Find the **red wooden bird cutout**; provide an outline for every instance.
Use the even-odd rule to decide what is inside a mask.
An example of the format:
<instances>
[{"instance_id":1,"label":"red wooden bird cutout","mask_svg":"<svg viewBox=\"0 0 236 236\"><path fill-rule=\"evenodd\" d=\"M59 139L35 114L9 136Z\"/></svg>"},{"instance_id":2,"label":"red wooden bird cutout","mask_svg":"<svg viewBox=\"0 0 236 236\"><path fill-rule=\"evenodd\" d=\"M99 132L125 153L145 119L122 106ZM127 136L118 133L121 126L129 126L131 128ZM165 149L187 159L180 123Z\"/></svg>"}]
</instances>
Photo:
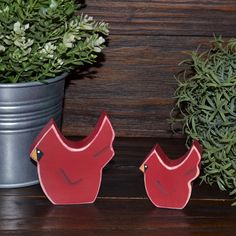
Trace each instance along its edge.
<instances>
[{"instance_id":1,"label":"red wooden bird cutout","mask_svg":"<svg viewBox=\"0 0 236 236\"><path fill-rule=\"evenodd\" d=\"M189 151L182 157L176 160L172 160L168 158L159 145L157 145L151 152L140 167L140 169L144 174L144 182L146 191L149 198L154 205L161 208L182 209L186 206L190 198L192 190L191 182L196 178L197 178L200 172L199 168L200 164L201 156L201 149L200 144L196 141L194 141Z\"/></svg>"},{"instance_id":2,"label":"red wooden bird cutout","mask_svg":"<svg viewBox=\"0 0 236 236\"><path fill-rule=\"evenodd\" d=\"M69 141L61 134L53 120L50 120L40 133L33 143L30 152L31 158L37 162L37 167L40 184L44 192L50 201L54 204L79 204L92 203L95 201L99 191L102 177L102 170L112 158L114 154L114 151L112 145L115 135L113 128L106 114L103 112L95 128L88 137L80 141Z\"/></svg>"}]
</instances>

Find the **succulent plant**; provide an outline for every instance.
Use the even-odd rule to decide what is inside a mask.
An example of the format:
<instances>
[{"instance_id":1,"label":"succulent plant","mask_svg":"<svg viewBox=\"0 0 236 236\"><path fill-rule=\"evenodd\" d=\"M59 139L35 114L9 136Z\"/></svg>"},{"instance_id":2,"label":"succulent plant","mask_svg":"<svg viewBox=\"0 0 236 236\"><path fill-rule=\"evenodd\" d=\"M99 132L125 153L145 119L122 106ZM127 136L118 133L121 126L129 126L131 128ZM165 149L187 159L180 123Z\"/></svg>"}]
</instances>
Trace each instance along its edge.
<instances>
[{"instance_id":1,"label":"succulent plant","mask_svg":"<svg viewBox=\"0 0 236 236\"><path fill-rule=\"evenodd\" d=\"M236 195L236 39L231 39L225 42L220 36L211 41L211 46L204 50L191 51L190 58L184 61L185 69L183 73L177 78L178 86L175 93L176 99L176 105L174 109L174 123L181 123L183 130L187 137L187 144L194 138L200 141L203 147L201 180L211 185L216 183L221 191L228 191L230 195ZM236 205L236 200L233 204Z\"/></svg>"},{"instance_id":2,"label":"succulent plant","mask_svg":"<svg viewBox=\"0 0 236 236\"><path fill-rule=\"evenodd\" d=\"M94 63L97 56L104 47L105 38L108 34L108 25L103 22L97 22L90 16L78 14L80 5L74 0L0 0L0 83L13 83L42 80L53 77L64 72L68 72L85 63Z\"/></svg>"}]
</instances>

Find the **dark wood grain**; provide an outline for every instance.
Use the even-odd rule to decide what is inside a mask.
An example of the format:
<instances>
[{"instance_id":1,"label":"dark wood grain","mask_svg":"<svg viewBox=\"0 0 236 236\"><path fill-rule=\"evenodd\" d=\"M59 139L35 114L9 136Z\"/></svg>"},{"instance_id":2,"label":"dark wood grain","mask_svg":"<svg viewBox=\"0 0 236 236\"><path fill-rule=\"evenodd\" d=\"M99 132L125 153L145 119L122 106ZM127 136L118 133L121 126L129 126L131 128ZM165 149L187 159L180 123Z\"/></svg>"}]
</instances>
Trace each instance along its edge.
<instances>
[{"instance_id":1,"label":"dark wood grain","mask_svg":"<svg viewBox=\"0 0 236 236\"><path fill-rule=\"evenodd\" d=\"M104 20L110 24L109 44L95 66L73 74L74 79L67 84L65 99L65 105L63 123L63 134L73 136L86 136L94 126L101 112L106 110L114 126L117 137L115 141L115 157L104 170L102 185L96 203L89 205L54 206L46 198L39 185L25 188L13 189L0 189L0 235L9 236L25 235L64 236L82 235L89 236L99 235L120 236L167 236L171 235L192 236L234 236L236 229L236 208L229 205L233 202L227 194L218 190L215 186L199 185L199 180L194 181L191 199L184 210L169 210L155 208L147 198L143 183L143 177L138 167L156 142L160 143L169 156L175 158L185 153L184 139L174 138L167 121L174 101L173 96L176 85L174 77L181 69L177 64L186 58L185 51L196 49L198 44L203 44L212 38L213 33L227 37L236 36L236 2L232 0L223 1L219 0L185 0L166 1L162 0L106 0L102 1L92 0L87 0L83 12L93 16L98 20Z\"/></svg>"},{"instance_id":2,"label":"dark wood grain","mask_svg":"<svg viewBox=\"0 0 236 236\"><path fill-rule=\"evenodd\" d=\"M174 103L173 97L176 86L176 81L173 76L183 69L177 65L179 62L188 57L185 53L186 51L195 50L199 44L205 44L210 38L205 39L197 37L176 37L134 36L117 36L111 35L109 46L104 52L105 60L100 66L90 68L81 75L76 75L69 85L66 90L63 130L65 135L87 135L95 124L102 110L106 110L114 126L117 136L130 137L169 137L173 134L168 123L169 115Z\"/></svg>"},{"instance_id":3,"label":"dark wood grain","mask_svg":"<svg viewBox=\"0 0 236 236\"><path fill-rule=\"evenodd\" d=\"M146 196L143 184L143 178L141 173L139 173L138 167L152 147L157 141L161 144L170 157L174 158L185 153L184 140L180 139L123 138L116 140L115 145L116 154L113 160L104 171L102 186L98 198L94 204L86 205L56 206L52 205L47 199L43 193L39 185L24 188L14 189L0 189L0 235L26 235L55 235L59 236L76 235L119 235L123 236L148 235L152 236L156 235L165 236L176 234L185 236L210 235L218 236L229 235L235 235L236 208L230 206L231 201L227 195L214 188L204 185L199 186L198 182L194 181L193 192L190 201L186 207L182 210L176 210L160 209L153 206Z\"/></svg>"},{"instance_id":4,"label":"dark wood grain","mask_svg":"<svg viewBox=\"0 0 236 236\"><path fill-rule=\"evenodd\" d=\"M51 206L48 202L43 199L38 198L8 197L1 197L1 200L5 203L0 206L1 212L0 217L1 223L1 235L96 235L173 235L173 233L181 235L234 235L236 215L236 211L223 202L213 202L196 200L191 202L184 210L179 211L160 209L155 208L145 199L98 199L95 204L91 205L78 206Z\"/></svg>"},{"instance_id":5,"label":"dark wood grain","mask_svg":"<svg viewBox=\"0 0 236 236\"><path fill-rule=\"evenodd\" d=\"M118 0L114 1L110 0L101 1L91 0L86 0L87 7L82 11L93 16L97 19L104 20L110 23L111 34L126 35L167 35L210 36L214 33L220 35L235 36L236 32L235 26L236 18L236 6L235 1L231 0L222 1L220 0L213 0L209 1L203 0L190 0L186 1L180 0L175 1L155 0L141 1L143 0Z\"/></svg>"},{"instance_id":6,"label":"dark wood grain","mask_svg":"<svg viewBox=\"0 0 236 236\"><path fill-rule=\"evenodd\" d=\"M236 2L231 0L223 1L217 0L207 1L203 0L197 1L192 0L186 1L180 0L176 1L152 0L147 1L135 0L107 0L103 1L87 0L82 12L93 16L98 20L104 20L110 24L110 30L109 43L97 65L86 71L78 72L74 77L78 79L71 82L67 88L66 93L63 131L65 135L87 135L95 124L101 112L106 109L113 123L117 136L126 137L171 137L172 133L167 121L174 102L173 97L176 86L174 75L181 70L177 65L187 57L183 52L196 49L199 44L204 43L213 38L213 34L231 37L236 35Z\"/></svg>"}]
</instances>

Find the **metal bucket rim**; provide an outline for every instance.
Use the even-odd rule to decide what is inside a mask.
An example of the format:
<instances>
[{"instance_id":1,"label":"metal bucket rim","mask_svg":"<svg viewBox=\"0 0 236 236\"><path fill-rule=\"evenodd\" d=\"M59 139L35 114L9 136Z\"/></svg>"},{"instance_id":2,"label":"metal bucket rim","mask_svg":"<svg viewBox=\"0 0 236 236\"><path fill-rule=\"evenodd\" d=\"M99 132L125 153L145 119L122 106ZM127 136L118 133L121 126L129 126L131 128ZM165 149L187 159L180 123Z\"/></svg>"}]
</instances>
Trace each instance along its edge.
<instances>
[{"instance_id":1,"label":"metal bucket rim","mask_svg":"<svg viewBox=\"0 0 236 236\"><path fill-rule=\"evenodd\" d=\"M0 88L14 88L29 87L33 87L40 86L48 84L51 84L61 80L65 78L65 77L70 73L66 72L62 74L58 76L57 76L54 78L52 78L44 80L46 83L38 81L31 82L15 83L9 83L1 84L0 82Z\"/></svg>"}]
</instances>

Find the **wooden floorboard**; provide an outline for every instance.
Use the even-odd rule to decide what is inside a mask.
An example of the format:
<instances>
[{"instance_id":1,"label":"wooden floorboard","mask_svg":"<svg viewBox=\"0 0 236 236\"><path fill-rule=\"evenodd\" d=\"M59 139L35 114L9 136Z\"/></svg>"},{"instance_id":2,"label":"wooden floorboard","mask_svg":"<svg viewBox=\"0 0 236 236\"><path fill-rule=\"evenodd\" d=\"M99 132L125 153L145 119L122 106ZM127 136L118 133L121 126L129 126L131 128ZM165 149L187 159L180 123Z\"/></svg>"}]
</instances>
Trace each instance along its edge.
<instances>
[{"instance_id":1,"label":"wooden floorboard","mask_svg":"<svg viewBox=\"0 0 236 236\"><path fill-rule=\"evenodd\" d=\"M109 24L110 33L106 48L100 56L97 65L92 67L87 71L79 71L66 89L63 131L65 135L87 135L96 122L99 116L103 110L107 111L116 131L117 136L124 137L170 137L171 133L167 120L174 101L174 94L177 84L174 76L182 70L178 65L183 59L190 58L183 52L196 50L199 44L204 44L213 39L213 35L221 36L225 39L236 36L236 2L232 0L221 1L217 0L190 0L186 1L180 0L175 1L153 0L144 1L140 0L106 0L102 1L92 0L86 0L86 7L80 11L92 16L97 20L103 20Z\"/></svg>"},{"instance_id":2,"label":"wooden floorboard","mask_svg":"<svg viewBox=\"0 0 236 236\"><path fill-rule=\"evenodd\" d=\"M235 36L235 29L234 24L236 17L236 8L235 1L231 0L222 1L218 0L213 0L209 1L201 0L197 1L193 0L184 1L180 0L177 1L153 0L144 1L140 0L115 0L117 1L109 0L102 1L92 0L86 0L87 7L83 11L83 12L110 23L112 34L135 35L180 35L203 36L211 36L213 32L218 35L222 35Z\"/></svg>"},{"instance_id":3,"label":"wooden floorboard","mask_svg":"<svg viewBox=\"0 0 236 236\"><path fill-rule=\"evenodd\" d=\"M19 235L24 232L25 235L49 234L56 235L70 235L76 233L80 235L138 235L136 234L147 235L170 235L177 232L186 235L208 235L209 233L217 235L232 235L235 230L236 209L229 206L228 201L191 200L184 210L171 210L155 208L147 199L98 199L94 204L90 205L62 206L52 206L45 198L39 197L32 197L6 196L0 198L2 203L0 207L1 211L0 218L0 230L1 235Z\"/></svg>"},{"instance_id":4,"label":"wooden floorboard","mask_svg":"<svg viewBox=\"0 0 236 236\"><path fill-rule=\"evenodd\" d=\"M175 77L185 67L177 65L182 61L191 57L185 53L196 49L200 43L203 49L213 37L208 38L175 36L171 37L143 36L125 36L111 35L109 45L104 51L104 61L82 72L69 77L66 89L64 106L63 133L66 135L88 135L96 123L102 111L106 111L114 127L117 136L126 137L170 137L173 135L168 120L175 101L174 94L177 84Z\"/></svg>"},{"instance_id":5,"label":"wooden floorboard","mask_svg":"<svg viewBox=\"0 0 236 236\"><path fill-rule=\"evenodd\" d=\"M231 206L232 201L226 193L220 191L215 187L211 187L204 184L199 185L199 180L195 181L193 185L193 192L190 200L186 207L182 210L174 210L162 209L154 207L147 197L144 189L142 173L138 169L139 165L156 142L160 143L169 155L174 159L185 152L184 140L180 139L165 139L141 138L137 139L125 138L120 138L115 140L115 146L116 154L113 161L107 166L104 172L102 184L98 197L94 204L85 205L55 206L48 201L41 189L39 185L24 188L12 189L0 189L0 235L47 235L69 236L78 235L83 235L87 236L98 235L119 235L123 236L134 235L161 235L165 236L177 234L185 236L200 235L212 235L216 236L235 235L236 225L236 208Z\"/></svg>"}]
</instances>

